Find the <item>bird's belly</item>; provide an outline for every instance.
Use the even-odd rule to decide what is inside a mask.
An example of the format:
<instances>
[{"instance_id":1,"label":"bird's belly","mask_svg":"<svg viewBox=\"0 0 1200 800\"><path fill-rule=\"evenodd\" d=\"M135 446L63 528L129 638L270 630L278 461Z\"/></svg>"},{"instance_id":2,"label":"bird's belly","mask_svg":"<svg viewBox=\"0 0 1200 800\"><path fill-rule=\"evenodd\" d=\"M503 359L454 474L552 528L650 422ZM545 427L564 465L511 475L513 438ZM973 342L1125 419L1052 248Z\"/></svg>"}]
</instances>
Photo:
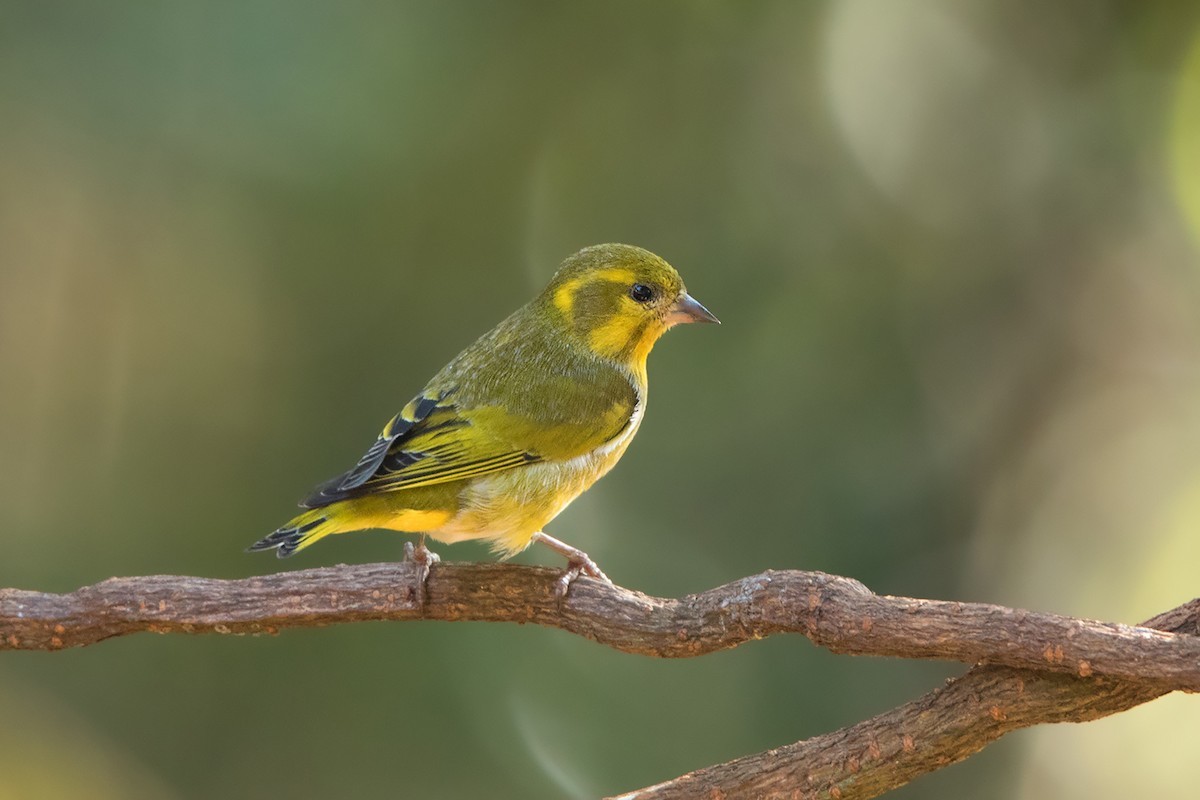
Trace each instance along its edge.
<instances>
[{"instance_id":1,"label":"bird's belly","mask_svg":"<svg viewBox=\"0 0 1200 800\"><path fill-rule=\"evenodd\" d=\"M432 536L442 541L453 542L471 539L485 539L492 542L493 549L509 557L527 547L533 535L560 513L572 501L612 468L623 453L634 431L630 431L621 441L568 461L539 463L478 478L465 487L460 497L460 510Z\"/></svg>"}]
</instances>

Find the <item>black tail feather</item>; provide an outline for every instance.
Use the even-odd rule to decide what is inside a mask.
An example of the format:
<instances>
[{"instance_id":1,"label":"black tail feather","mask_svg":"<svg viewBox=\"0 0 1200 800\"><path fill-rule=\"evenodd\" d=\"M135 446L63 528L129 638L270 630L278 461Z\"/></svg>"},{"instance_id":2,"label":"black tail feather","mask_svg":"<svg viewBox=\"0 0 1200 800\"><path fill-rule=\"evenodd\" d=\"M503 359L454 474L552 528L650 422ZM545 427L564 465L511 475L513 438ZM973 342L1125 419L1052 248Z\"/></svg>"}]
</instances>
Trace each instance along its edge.
<instances>
[{"instance_id":1,"label":"black tail feather","mask_svg":"<svg viewBox=\"0 0 1200 800\"><path fill-rule=\"evenodd\" d=\"M249 546L246 552L257 552L275 549L277 557L284 558L291 556L301 547L309 532L326 522L326 518L320 517L298 525L288 525L280 528Z\"/></svg>"}]
</instances>

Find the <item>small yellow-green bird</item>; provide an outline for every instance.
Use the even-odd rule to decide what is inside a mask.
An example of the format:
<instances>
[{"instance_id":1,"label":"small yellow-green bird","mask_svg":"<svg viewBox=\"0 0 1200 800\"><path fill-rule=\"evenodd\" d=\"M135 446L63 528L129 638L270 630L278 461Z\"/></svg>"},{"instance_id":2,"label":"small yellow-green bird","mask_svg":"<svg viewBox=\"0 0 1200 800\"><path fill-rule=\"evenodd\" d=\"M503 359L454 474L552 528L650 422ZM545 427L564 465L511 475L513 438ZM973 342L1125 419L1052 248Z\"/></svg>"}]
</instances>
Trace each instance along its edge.
<instances>
[{"instance_id":1,"label":"small yellow-green bird","mask_svg":"<svg viewBox=\"0 0 1200 800\"><path fill-rule=\"evenodd\" d=\"M603 244L585 248L566 259L541 293L455 357L385 427L353 469L316 487L300 506L309 509L250 547L251 551L275 549L279 557L287 557L328 535L373 527L420 534L420 546L405 545L406 556L418 563L422 585L435 556L424 547L424 535L446 543L482 538L506 559L537 540L568 558L568 567L557 587L563 593L580 573L609 581L587 554L544 533L542 528L617 463L639 428L647 403L646 358L657 339L675 324L719 320L688 294L678 273L663 259L643 249L625 244Z\"/></svg>"}]
</instances>

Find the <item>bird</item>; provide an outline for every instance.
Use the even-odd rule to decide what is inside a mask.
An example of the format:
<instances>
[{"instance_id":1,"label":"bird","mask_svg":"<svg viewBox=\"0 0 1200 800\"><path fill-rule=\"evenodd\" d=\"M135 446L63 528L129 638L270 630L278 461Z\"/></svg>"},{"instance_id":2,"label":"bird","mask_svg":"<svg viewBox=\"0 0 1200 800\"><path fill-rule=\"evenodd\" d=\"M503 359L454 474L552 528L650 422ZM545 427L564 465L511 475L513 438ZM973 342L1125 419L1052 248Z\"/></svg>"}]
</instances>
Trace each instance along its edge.
<instances>
[{"instance_id":1,"label":"bird","mask_svg":"<svg viewBox=\"0 0 1200 800\"><path fill-rule=\"evenodd\" d=\"M655 342L669 329L682 323L716 323L720 321L688 293L678 272L661 257L634 245L609 243L586 247L565 259L538 295L458 354L392 419L351 469L317 486L299 505L306 510L248 548L288 557L331 534L375 528L418 534L420 543L405 541L405 560L418 564L417 595L422 598L431 565L440 559L425 546L425 536L443 543L483 539L504 560L539 542L568 559L554 591L563 595L580 574L612 583L588 554L544 532L543 527L617 464L642 424L648 397L647 358Z\"/></svg>"}]
</instances>

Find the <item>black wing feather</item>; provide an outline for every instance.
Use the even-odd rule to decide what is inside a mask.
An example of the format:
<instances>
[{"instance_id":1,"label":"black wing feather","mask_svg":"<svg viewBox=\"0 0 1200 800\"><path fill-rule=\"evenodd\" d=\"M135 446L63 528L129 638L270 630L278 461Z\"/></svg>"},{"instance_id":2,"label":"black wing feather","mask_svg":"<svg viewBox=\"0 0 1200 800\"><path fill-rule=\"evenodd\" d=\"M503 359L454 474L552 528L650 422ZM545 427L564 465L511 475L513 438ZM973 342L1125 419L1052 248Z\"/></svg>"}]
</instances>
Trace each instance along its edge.
<instances>
[{"instance_id":1,"label":"black wing feather","mask_svg":"<svg viewBox=\"0 0 1200 800\"><path fill-rule=\"evenodd\" d=\"M388 452L431 413L445 397L444 393L438 397L419 396L389 422L377 439L351 470L319 485L299 504L303 508L317 508L357 494L356 490L364 484L383 467L393 470L400 465L385 464L385 458L390 461L398 456L412 456L414 462L421 455L396 451L389 460Z\"/></svg>"}]
</instances>

